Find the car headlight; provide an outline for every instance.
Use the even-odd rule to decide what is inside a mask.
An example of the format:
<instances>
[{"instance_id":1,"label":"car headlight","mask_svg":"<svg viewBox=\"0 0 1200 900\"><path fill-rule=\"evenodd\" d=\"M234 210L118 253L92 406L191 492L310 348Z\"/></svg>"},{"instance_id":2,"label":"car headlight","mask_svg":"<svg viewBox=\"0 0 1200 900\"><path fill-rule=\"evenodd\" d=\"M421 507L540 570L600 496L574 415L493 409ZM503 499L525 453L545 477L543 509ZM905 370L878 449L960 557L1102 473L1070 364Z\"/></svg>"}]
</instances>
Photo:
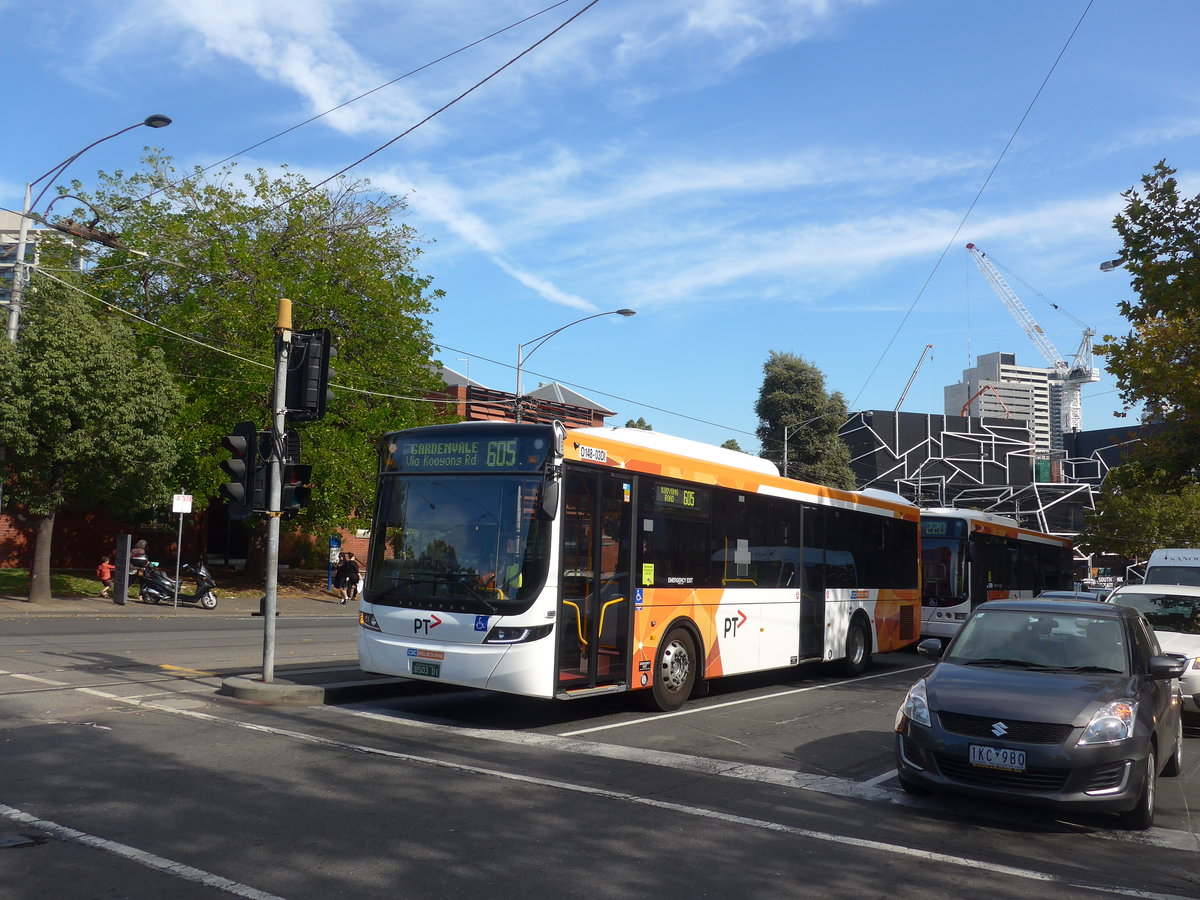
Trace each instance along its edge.
<instances>
[{"instance_id":1,"label":"car headlight","mask_svg":"<svg viewBox=\"0 0 1200 900\"><path fill-rule=\"evenodd\" d=\"M1112 702L1095 713L1083 732L1076 746L1084 746L1120 742L1133 736L1138 703L1130 698Z\"/></svg>"},{"instance_id":2,"label":"car headlight","mask_svg":"<svg viewBox=\"0 0 1200 900\"><path fill-rule=\"evenodd\" d=\"M927 699L925 679L921 679L910 688L902 704L898 710L895 723L895 729L900 732L905 718L926 726L931 726L931 722Z\"/></svg>"}]
</instances>

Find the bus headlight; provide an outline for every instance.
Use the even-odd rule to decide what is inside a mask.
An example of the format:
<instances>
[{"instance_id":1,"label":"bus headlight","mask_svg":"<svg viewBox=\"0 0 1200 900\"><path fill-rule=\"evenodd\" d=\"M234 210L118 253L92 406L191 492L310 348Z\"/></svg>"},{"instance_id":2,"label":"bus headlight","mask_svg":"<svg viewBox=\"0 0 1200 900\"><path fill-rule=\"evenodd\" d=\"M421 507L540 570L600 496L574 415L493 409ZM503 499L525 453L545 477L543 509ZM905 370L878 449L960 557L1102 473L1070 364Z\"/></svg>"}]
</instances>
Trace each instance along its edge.
<instances>
[{"instance_id":1,"label":"bus headlight","mask_svg":"<svg viewBox=\"0 0 1200 900\"><path fill-rule=\"evenodd\" d=\"M364 612L360 611L359 616L359 623L361 627L378 632L382 632L375 616L371 613Z\"/></svg>"},{"instance_id":2,"label":"bus headlight","mask_svg":"<svg viewBox=\"0 0 1200 900\"><path fill-rule=\"evenodd\" d=\"M483 643L502 644L511 644L529 642L542 638L550 634L553 628L552 623L533 626L494 626L485 638Z\"/></svg>"}]
</instances>

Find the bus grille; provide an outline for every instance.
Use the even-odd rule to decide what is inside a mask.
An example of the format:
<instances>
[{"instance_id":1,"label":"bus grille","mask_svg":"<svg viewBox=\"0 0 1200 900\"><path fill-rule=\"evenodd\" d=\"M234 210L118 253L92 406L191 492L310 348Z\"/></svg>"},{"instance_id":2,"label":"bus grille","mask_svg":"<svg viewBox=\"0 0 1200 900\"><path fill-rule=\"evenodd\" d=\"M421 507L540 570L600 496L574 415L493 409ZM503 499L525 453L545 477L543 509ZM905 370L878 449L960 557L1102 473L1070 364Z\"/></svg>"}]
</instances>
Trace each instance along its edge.
<instances>
[{"instance_id":1,"label":"bus grille","mask_svg":"<svg viewBox=\"0 0 1200 900\"><path fill-rule=\"evenodd\" d=\"M1064 742L1073 730L1073 725L1023 721L948 712L938 712L939 723L947 731L967 736L994 740L998 738L992 729L1001 720L1007 729L1002 740L1038 744L1058 744Z\"/></svg>"},{"instance_id":2,"label":"bus grille","mask_svg":"<svg viewBox=\"0 0 1200 900\"><path fill-rule=\"evenodd\" d=\"M899 639L903 642L910 642L916 640L919 628L920 608L914 604L901 608L899 623Z\"/></svg>"},{"instance_id":3,"label":"bus grille","mask_svg":"<svg viewBox=\"0 0 1200 900\"><path fill-rule=\"evenodd\" d=\"M939 769L945 777L958 782L980 786L1052 793L1061 790L1065 784L1070 770L1050 768L1032 768L1022 772L1011 772L973 766L964 760L951 757L938 753L935 758Z\"/></svg>"}]
</instances>

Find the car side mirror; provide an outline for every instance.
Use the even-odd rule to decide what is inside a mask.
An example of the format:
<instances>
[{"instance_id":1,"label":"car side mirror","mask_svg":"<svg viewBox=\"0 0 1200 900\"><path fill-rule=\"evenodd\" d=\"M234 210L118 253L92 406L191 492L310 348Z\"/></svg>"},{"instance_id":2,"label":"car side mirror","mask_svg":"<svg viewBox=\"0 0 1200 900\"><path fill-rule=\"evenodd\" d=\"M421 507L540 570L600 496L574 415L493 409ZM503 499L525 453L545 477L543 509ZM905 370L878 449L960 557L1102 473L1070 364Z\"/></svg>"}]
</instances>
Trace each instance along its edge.
<instances>
[{"instance_id":1,"label":"car side mirror","mask_svg":"<svg viewBox=\"0 0 1200 900\"><path fill-rule=\"evenodd\" d=\"M1169 679L1182 677L1186 670L1187 658L1179 655L1166 654L1154 656L1149 660L1148 675L1154 679Z\"/></svg>"},{"instance_id":2,"label":"car side mirror","mask_svg":"<svg viewBox=\"0 0 1200 900\"><path fill-rule=\"evenodd\" d=\"M917 654L924 658L933 661L938 661L942 657L943 649L943 644L941 640L937 638L929 638L920 642L917 646Z\"/></svg>"}]
</instances>

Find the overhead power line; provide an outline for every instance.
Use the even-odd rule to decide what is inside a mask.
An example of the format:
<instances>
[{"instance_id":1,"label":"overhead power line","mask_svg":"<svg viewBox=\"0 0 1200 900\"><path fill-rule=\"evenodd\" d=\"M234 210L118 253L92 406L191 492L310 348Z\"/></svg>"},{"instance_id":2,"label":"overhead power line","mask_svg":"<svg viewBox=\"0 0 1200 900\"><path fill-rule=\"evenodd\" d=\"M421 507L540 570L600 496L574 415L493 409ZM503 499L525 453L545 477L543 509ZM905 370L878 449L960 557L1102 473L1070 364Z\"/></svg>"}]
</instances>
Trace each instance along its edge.
<instances>
[{"instance_id":1,"label":"overhead power line","mask_svg":"<svg viewBox=\"0 0 1200 900\"><path fill-rule=\"evenodd\" d=\"M943 262L952 247L958 239L965 224L1013 143L1085 19L1095 0L1088 0L1084 9L1043 79L988 173L920 288L850 405L854 407L874 376Z\"/></svg>"},{"instance_id":2,"label":"overhead power line","mask_svg":"<svg viewBox=\"0 0 1200 900\"><path fill-rule=\"evenodd\" d=\"M192 174L170 182L168 186L174 186L193 180L198 176L261 147L309 124L364 99L369 96L488 41L559 7L572 1L559 0L553 4L417 67L326 110L316 114L275 134L227 156ZM167 188L163 186L146 195L146 200Z\"/></svg>"}]
</instances>

